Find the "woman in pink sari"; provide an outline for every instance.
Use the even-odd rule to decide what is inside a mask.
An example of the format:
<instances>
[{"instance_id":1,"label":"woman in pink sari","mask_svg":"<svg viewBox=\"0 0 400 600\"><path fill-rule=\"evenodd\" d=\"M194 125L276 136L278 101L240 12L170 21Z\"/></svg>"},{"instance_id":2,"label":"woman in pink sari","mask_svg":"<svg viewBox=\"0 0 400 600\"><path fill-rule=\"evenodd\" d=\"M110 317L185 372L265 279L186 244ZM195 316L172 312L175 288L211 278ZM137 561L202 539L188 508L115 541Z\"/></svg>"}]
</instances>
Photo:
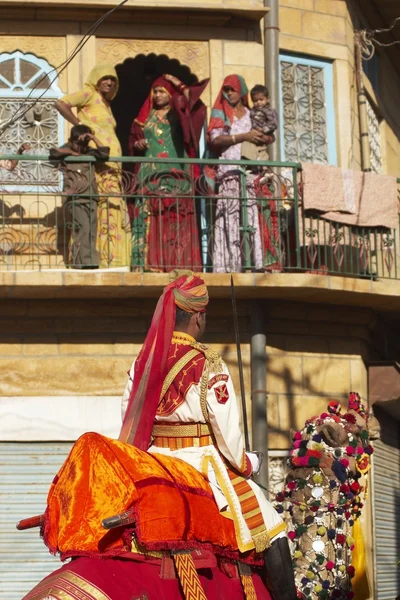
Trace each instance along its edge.
<instances>
[{"instance_id":1,"label":"woman in pink sari","mask_svg":"<svg viewBox=\"0 0 400 600\"><path fill-rule=\"evenodd\" d=\"M213 272L240 272L243 268L243 238L247 238L250 264L244 266L258 270L267 270L277 261L276 251L270 251L273 247L270 237L273 233L265 219L261 205L267 201L256 199L265 196L258 183L259 177L243 174L237 165L219 165L217 172L218 196L216 207L213 246ZM252 129L248 104L248 88L243 78L239 75L230 75L225 78L219 94L214 104L208 129L208 135L212 147L222 159L237 161L241 159L241 145L245 140L257 144L272 144L275 136L267 136L256 130ZM243 236L240 234L245 224L247 230ZM248 223L243 223L245 216Z\"/></svg>"}]
</instances>

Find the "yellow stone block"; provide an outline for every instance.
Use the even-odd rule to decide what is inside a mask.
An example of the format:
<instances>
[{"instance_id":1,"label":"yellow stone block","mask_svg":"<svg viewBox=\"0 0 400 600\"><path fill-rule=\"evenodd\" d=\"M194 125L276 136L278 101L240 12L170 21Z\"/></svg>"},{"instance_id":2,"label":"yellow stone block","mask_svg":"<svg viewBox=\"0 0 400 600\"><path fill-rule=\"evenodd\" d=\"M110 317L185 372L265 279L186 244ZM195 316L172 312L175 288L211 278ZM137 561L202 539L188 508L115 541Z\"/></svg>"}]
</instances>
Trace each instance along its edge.
<instances>
[{"instance_id":1,"label":"yellow stone block","mask_svg":"<svg viewBox=\"0 0 400 600\"><path fill-rule=\"evenodd\" d=\"M280 302L272 305L268 310L268 314L270 319L274 319L276 318L280 319L301 320L305 319L310 311L308 304L296 304L295 308L292 302Z\"/></svg>"},{"instance_id":2,"label":"yellow stone block","mask_svg":"<svg viewBox=\"0 0 400 600\"><path fill-rule=\"evenodd\" d=\"M336 132L338 159L339 166L347 167L349 158L352 152L352 123L351 106L352 102L351 95L351 88L352 82L350 81L348 86L343 84L343 82L353 77L353 70L348 61L340 60L336 60L334 64L334 86L335 96L336 118Z\"/></svg>"},{"instance_id":3,"label":"yellow stone block","mask_svg":"<svg viewBox=\"0 0 400 600\"><path fill-rule=\"evenodd\" d=\"M10 300L6 299L1 302L1 318L8 317L8 316L13 317L20 317L26 315L28 311L28 300ZM0 324L0 332L2 332L2 328ZM0 282L0 287L2 284ZM1 276L0 279L1 282Z\"/></svg>"},{"instance_id":4,"label":"yellow stone block","mask_svg":"<svg viewBox=\"0 0 400 600\"><path fill-rule=\"evenodd\" d=\"M267 367L267 388L268 394L286 393L291 394L303 392L303 383L302 358L293 356L283 355L268 356Z\"/></svg>"},{"instance_id":5,"label":"yellow stone block","mask_svg":"<svg viewBox=\"0 0 400 600\"><path fill-rule=\"evenodd\" d=\"M122 286L124 273L120 272L86 272L66 271L64 274L64 285L69 286L97 286L101 285L108 286Z\"/></svg>"},{"instance_id":6,"label":"yellow stone block","mask_svg":"<svg viewBox=\"0 0 400 600\"><path fill-rule=\"evenodd\" d=\"M0 371L2 375L0 382L0 395L9 396L47 396L82 395L83 391L87 395L122 395L126 382L126 376L127 366L125 357L110 357L98 358L86 357L84 361L80 361L73 357L53 357L30 358L21 365L21 358L0 358Z\"/></svg>"},{"instance_id":7,"label":"yellow stone block","mask_svg":"<svg viewBox=\"0 0 400 600\"><path fill-rule=\"evenodd\" d=\"M347 394L351 389L350 361L346 359L339 359L328 357L310 358L306 356L303 360L304 383L305 389L311 391L315 394L327 395L332 394Z\"/></svg>"},{"instance_id":8,"label":"yellow stone block","mask_svg":"<svg viewBox=\"0 0 400 600\"><path fill-rule=\"evenodd\" d=\"M347 16L348 14L347 3L342 0L314 0L314 8L315 12L320 12L338 16Z\"/></svg>"},{"instance_id":9,"label":"yellow stone block","mask_svg":"<svg viewBox=\"0 0 400 600\"><path fill-rule=\"evenodd\" d=\"M279 11L279 24L281 32L285 34L297 36L301 36L302 28L302 11L297 9L289 8L283 7L285 6L280 6Z\"/></svg>"},{"instance_id":10,"label":"yellow stone block","mask_svg":"<svg viewBox=\"0 0 400 600\"><path fill-rule=\"evenodd\" d=\"M101 318L110 317L118 318L122 320L131 317L143 315L146 311L147 307L140 306L135 302L117 299L86 299L74 298L73 301L64 299L58 299L57 301L45 299L37 300L23 301L14 302L3 308L2 302L2 314L9 314L22 315L27 312L30 317L59 317L64 319L68 316L79 317ZM147 312L151 317L150 307ZM4 309L10 312L4 313ZM15 313L13 309L15 306Z\"/></svg>"},{"instance_id":11,"label":"yellow stone block","mask_svg":"<svg viewBox=\"0 0 400 600\"><path fill-rule=\"evenodd\" d=\"M316 395L289 395L280 394L279 396L271 395L268 399L268 422L270 430L269 441L269 446L275 448L281 448L290 447L292 438L291 430L300 430L304 425L307 419L320 414L326 412L329 398ZM335 397L345 408L347 400L347 393Z\"/></svg>"},{"instance_id":12,"label":"yellow stone block","mask_svg":"<svg viewBox=\"0 0 400 600\"><path fill-rule=\"evenodd\" d=\"M286 449L290 447L290 441L291 441L289 428L286 423L281 425L279 408L281 399L284 396L279 396L276 394L268 394L267 407L268 433L268 447L271 449Z\"/></svg>"},{"instance_id":13,"label":"yellow stone block","mask_svg":"<svg viewBox=\"0 0 400 600\"><path fill-rule=\"evenodd\" d=\"M368 373L367 368L364 362L361 359L357 360L355 359L350 361L351 375L351 391L358 392L364 401L368 399Z\"/></svg>"},{"instance_id":14,"label":"yellow stone block","mask_svg":"<svg viewBox=\"0 0 400 600\"><path fill-rule=\"evenodd\" d=\"M11 286L15 285L15 273L7 272L0 272L0 292L1 296L8 296L9 286Z\"/></svg>"},{"instance_id":15,"label":"yellow stone block","mask_svg":"<svg viewBox=\"0 0 400 600\"><path fill-rule=\"evenodd\" d=\"M330 353L328 339L323 337L316 336L306 336L302 335L298 336L294 335L286 335L286 350L292 354L297 355L316 355L314 354L326 355Z\"/></svg>"},{"instance_id":16,"label":"yellow stone block","mask_svg":"<svg viewBox=\"0 0 400 600\"><path fill-rule=\"evenodd\" d=\"M63 272L45 272L34 271L30 272L19 272L15 273L15 286L54 286L58 287L63 285Z\"/></svg>"},{"instance_id":17,"label":"yellow stone block","mask_svg":"<svg viewBox=\"0 0 400 600\"><path fill-rule=\"evenodd\" d=\"M139 333L143 335L143 338L148 329L148 322L144 319L133 318L121 319L110 318L98 319L91 319L73 319L69 321L73 332L77 334L85 333L98 334L99 332L104 333L124 333L128 336L132 337L134 333Z\"/></svg>"},{"instance_id":18,"label":"yellow stone block","mask_svg":"<svg viewBox=\"0 0 400 600\"><path fill-rule=\"evenodd\" d=\"M225 65L246 65L264 68L264 54L263 47L261 44L254 42L238 42L224 41L224 59Z\"/></svg>"},{"instance_id":19,"label":"yellow stone block","mask_svg":"<svg viewBox=\"0 0 400 600\"><path fill-rule=\"evenodd\" d=\"M120 342L114 343L114 351L116 355L128 356L129 358L128 362L130 367L129 360L133 361L137 356L142 346L142 343L132 343L128 342L126 343Z\"/></svg>"},{"instance_id":20,"label":"yellow stone block","mask_svg":"<svg viewBox=\"0 0 400 600\"><path fill-rule=\"evenodd\" d=\"M314 4L314 0L280 0L280 6L297 8L306 11L313 11L314 7L313 2Z\"/></svg>"},{"instance_id":21,"label":"yellow stone block","mask_svg":"<svg viewBox=\"0 0 400 600\"><path fill-rule=\"evenodd\" d=\"M353 24L347 19L345 21L346 38L348 47L353 53L354 51L354 45L355 41L354 28Z\"/></svg>"},{"instance_id":22,"label":"yellow stone block","mask_svg":"<svg viewBox=\"0 0 400 600\"><path fill-rule=\"evenodd\" d=\"M330 338L328 343L329 345L329 351L331 355L337 355L344 356L342 355L359 357L362 353L361 341L362 340L348 337L346 338Z\"/></svg>"},{"instance_id":23,"label":"yellow stone block","mask_svg":"<svg viewBox=\"0 0 400 600\"><path fill-rule=\"evenodd\" d=\"M111 343L102 343L92 340L86 340L86 344L84 337L80 340L74 337L72 342L67 341L61 337L60 341L59 350L61 355L90 355L95 356L110 355L114 354L114 345Z\"/></svg>"},{"instance_id":24,"label":"yellow stone block","mask_svg":"<svg viewBox=\"0 0 400 600\"><path fill-rule=\"evenodd\" d=\"M14 336L2 336L0 340L0 355L5 356L16 355L20 355L22 351L22 346L20 337Z\"/></svg>"},{"instance_id":25,"label":"yellow stone block","mask_svg":"<svg viewBox=\"0 0 400 600\"><path fill-rule=\"evenodd\" d=\"M348 53L349 51L347 46L342 46L335 43L328 43L325 41L320 41L307 39L307 42L301 37L282 34L280 36L280 48L282 51L295 52L304 52L304 48L306 42L307 47L307 54L332 60L338 59L343 60L348 60ZM308 37L306 32L305 36Z\"/></svg>"},{"instance_id":26,"label":"yellow stone block","mask_svg":"<svg viewBox=\"0 0 400 600\"><path fill-rule=\"evenodd\" d=\"M303 37L337 44L346 44L346 23L345 18L317 13L307 12L303 14L303 28L302 33ZM303 44L306 42L303 39Z\"/></svg>"},{"instance_id":27,"label":"yellow stone block","mask_svg":"<svg viewBox=\"0 0 400 600\"><path fill-rule=\"evenodd\" d=\"M221 87L224 76L223 55L223 44L222 40L215 40L213 39L209 41L210 67L210 85L211 101L212 103L217 96Z\"/></svg>"},{"instance_id":28,"label":"yellow stone block","mask_svg":"<svg viewBox=\"0 0 400 600\"><path fill-rule=\"evenodd\" d=\"M248 86L249 90L256 84L263 84L265 80L264 69L260 67L252 67L241 65L224 65L224 77L230 74L238 74L243 76Z\"/></svg>"},{"instance_id":29,"label":"yellow stone block","mask_svg":"<svg viewBox=\"0 0 400 600\"><path fill-rule=\"evenodd\" d=\"M284 354L286 351L286 338L284 335L274 334L267 334L267 343L266 350L268 355Z\"/></svg>"},{"instance_id":30,"label":"yellow stone block","mask_svg":"<svg viewBox=\"0 0 400 600\"><path fill-rule=\"evenodd\" d=\"M53 336L44 336L36 336L30 340L27 338L24 339L23 348L23 354L26 356L52 356L58 354L58 345L57 338ZM20 369L21 371L21 364Z\"/></svg>"}]
</instances>

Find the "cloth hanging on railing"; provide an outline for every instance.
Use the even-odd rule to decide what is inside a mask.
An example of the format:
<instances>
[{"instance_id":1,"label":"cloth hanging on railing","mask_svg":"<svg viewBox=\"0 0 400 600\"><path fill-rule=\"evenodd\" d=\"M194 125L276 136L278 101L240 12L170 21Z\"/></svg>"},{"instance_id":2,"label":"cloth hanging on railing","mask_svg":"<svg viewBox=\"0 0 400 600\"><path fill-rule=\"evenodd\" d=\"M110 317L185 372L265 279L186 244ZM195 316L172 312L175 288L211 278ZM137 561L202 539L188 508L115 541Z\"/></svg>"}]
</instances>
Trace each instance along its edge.
<instances>
[{"instance_id":1,"label":"cloth hanging on railing","mask_svg":"<svg viewBox=\"0 0 400 600\"><path fill-rule=\"evenodd\" d=\"M303 210L319 210L323 219L354 226L363 227L384 227L395 230L398 226L398 214L397 183L395 177L349 170L329 166L304 163L302 166Z\"/></svg>"}]
</instances>

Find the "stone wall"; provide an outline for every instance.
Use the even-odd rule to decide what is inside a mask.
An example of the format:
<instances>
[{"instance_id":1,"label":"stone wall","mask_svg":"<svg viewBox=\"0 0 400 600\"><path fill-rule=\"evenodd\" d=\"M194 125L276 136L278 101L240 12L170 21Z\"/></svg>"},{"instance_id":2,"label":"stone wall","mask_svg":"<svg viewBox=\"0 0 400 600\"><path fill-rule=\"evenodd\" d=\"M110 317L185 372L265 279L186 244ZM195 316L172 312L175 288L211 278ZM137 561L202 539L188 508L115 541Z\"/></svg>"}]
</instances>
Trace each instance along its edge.
<instances>
[{"instance_id":1,"label":"stone wall","mask_svg":"<svg viewBox=\"0 0 400 600\"><path fill-rule=\"evenodd\" d=\"M122 395L131 362L138 352L150 323L155 299L115 300L23 300L3 301L0 316L0 397L102 396L106 397ZM364 360L369 354L370 331L374 323L374 314L369 310L301 304L294 302L261 302L266 319L268 413L270 428L269 446L275 449L284 449L290 445L289 429L300 427L304 420L326 408L327 401L333 397L344 401L349 391L354 390L367 398L367 378ZM207 314L208 323L205 341L222 355L230 368L238 393L239 387L236 351L229 300L214 300ZM250 350L249 323L252 306L250 302L242 301L238 303L248 414L251 415L250 396Z\"/></svg>"},{"instance_id":2,"label":"stone wall","mask_svg":"<svg viewBox=\"0 0 400 600\"><path fill-rule=\"evenodd\" d=\"M230 73L238 73L245 76L249 87L264 80L264 60L262 40L262 22L237 16L228 22L222 13L200 13L184 19L174 12L163 22L157 21L157 13L151 10L154 3L149 1L145 12L131 13L125 20L126 12L116 13L110 22L102 26L64 73L59 81L63 92L70 92L81 87L88 73L97 60L106 58L117 64L140 53L165 54L187 65L200 78L210 76L211 82L203 98L209 108L219 90L223 77ZM338 165L347 168L360 168L360 141L354 67L354 30L360 26L358 15L347 8L353 4L342 0L280 0L280 50L333 61L337 149ZM17 1L14 8L0 8L0 36L3 51L21 50L30 51L46 59L53 65L59 65L82 38L82 34L93 15L87 10L82 10L80 19L70 10L63 15L59 10L26 8L22 16ZM379 114L384 172L393 175L399 175L398 163L400 155L399 128L396 124L397 102L400 80L392 65L383 54L380 60L379 93L372 89L371 83L365 78L368 95ZM237 3L208 0L209 9L230 8ZM263 9L263 0L249 0L241 4L250 10Z\"/></svg>"},{"instance_id":3,"label":"stone wall","mask_svg":"<svg viewBox=\"0 0 400 600\"><path fill-rule=\"evenodd\" d=\"M366 27L364 11L357 2L338 0L280 0L280 49L333 61L334 68L336 127L338 165L347 168L360 169L361 163L360 144L354 52L354 30ZM394 117L397 113L397 100L400 87L400 77L384 53L380 53L379 90L377 94L367 77L363 77L369 99L379 115L383 164L383 172L395 176L399 177L400 137L399 125Z\"/></svg>"}]
</instances>

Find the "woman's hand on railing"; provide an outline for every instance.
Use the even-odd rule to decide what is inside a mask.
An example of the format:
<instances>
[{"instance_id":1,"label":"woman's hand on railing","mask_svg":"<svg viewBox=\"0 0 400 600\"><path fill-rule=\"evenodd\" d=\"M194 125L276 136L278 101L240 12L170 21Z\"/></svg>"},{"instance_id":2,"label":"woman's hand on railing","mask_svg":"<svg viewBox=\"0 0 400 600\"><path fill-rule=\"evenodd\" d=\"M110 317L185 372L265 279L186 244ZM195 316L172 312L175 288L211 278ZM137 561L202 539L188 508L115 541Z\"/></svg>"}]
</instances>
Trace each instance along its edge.
<instances>
[{"instance_id":1,"label":"woman's hand on railing","mask_svg":"<svg viewBox=\"0 0 400 600\"><path fill-rule=\"evenodd\" d=\"M31 148L31 144L26 142L22 144L17 151L17 154L22 154L26 151L29 151Z\"/></svg>"},{"instance_id":2,"label":"woman's hand on railing","mask_svg":"<svg viewBox=\"0 0 400 600\"><path fill-rule=\"evenodd\" d=\"M143 138L134 142L134 149L142 152L146 150L148 146L148 142L147 140Z\"/></svg>"}]
</instances>

